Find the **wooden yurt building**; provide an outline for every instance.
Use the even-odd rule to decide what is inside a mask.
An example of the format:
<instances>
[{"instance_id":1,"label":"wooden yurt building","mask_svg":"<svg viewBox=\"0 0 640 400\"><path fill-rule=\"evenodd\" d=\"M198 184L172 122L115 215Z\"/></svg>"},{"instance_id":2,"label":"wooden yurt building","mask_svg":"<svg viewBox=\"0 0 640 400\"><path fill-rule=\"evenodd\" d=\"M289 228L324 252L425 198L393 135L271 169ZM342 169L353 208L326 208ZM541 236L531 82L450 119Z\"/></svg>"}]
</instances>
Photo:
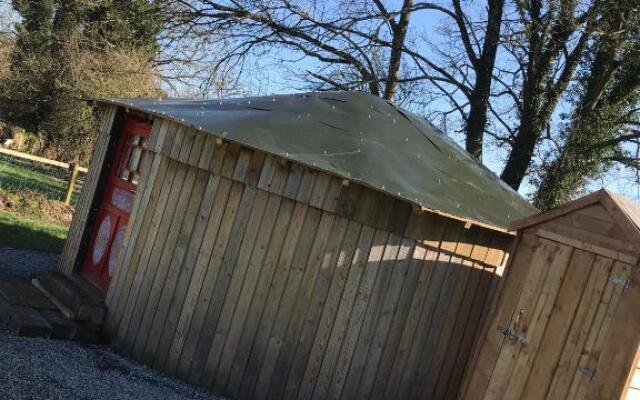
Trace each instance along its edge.
<instances>
[{"instance_id":1,"label":"wooden yurt building","mask_svg":"<svg viewBox=\"0 0 640 400\"><path fill-rule=\"evenodd\" d=\"M640 336L640 206L618 195L603 189L559 208L513 223L513 228L518 230L517 243L495 304L478 344L477 353L468 367L468 375L460 399L549 400L630 400L640 398L640 376L638 372Z\"/></svg>"},{"instance_id":2,"label":"wooden yurt building","mask_svg":"<svg viewBox=\"0 0 640 400\"><path fill-rule=\"evenodd\" d=\"M84 276L104 292L107 308L106 331L114 347L152 366L233 398L307 399L344 398L455 398L479 327L503 270L512 236L505 231L511 222L535 213L535 209L423 119L368 94L327 92L218 101L152 100L113 100L101 102L102 117L99 137L61 261L61 272Z\"/></svg>"}]
</instances>

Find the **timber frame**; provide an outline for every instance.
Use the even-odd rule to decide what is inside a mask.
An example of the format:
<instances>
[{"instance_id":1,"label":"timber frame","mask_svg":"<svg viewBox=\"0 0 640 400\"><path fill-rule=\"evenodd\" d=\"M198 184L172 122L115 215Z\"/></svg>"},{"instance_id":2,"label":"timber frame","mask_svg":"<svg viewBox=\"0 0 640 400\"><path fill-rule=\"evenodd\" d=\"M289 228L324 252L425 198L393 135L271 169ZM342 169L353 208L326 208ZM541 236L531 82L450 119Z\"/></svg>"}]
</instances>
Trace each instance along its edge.
<instances>
[{"instance_id":1,"label":"timber frame","mask_svg":"<svg viewBox=\"0 0 640 400\"><path fill-rule=\"evenodd\" d=\"M96 216L98 202L101 197L106 174L116 142L114 132L119 132L122 110L115 106L100 107L98 122L98 135L90 161L88 174L86 175L81 194L75 210L73 218L62 253L59 267L60 271L68 274L77 273L85 255L90 233L94 225Z\"/></svg>"}]
</instances>

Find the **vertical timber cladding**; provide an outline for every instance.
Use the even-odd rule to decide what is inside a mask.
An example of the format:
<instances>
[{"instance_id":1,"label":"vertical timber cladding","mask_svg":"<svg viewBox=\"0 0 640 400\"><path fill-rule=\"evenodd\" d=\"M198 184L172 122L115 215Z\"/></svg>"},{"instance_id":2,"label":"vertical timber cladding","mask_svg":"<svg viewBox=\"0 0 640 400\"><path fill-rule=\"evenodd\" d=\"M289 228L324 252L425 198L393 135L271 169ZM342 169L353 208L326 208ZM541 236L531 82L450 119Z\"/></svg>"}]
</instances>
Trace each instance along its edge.
<instances>
[{"instance_id":1,"label":"vertical timber cladding","mask_svg":"<svg viewBox=\"0 0 640 400\"><path fill-rule=\"evenodd\" d=\"M640 317L637 311L640 301L640 270L638 266L637 249L601 204L594 204L520 231L507 273L488 322L480 338L477 353L468 367L468 374L461 392L461 399L503 399L507 400L532 399L562 400L569 399L620 399L631 378L640 340Z\"/></svg>"},{"instance_id":2,"label":"vertical timber cladding","mask_svg":"<svg viewBox=\"0 0 640 400\"><path fill-rule=\"evenodd\" d=\"M76 205L73 219L69 229L61 257L59 268L60 272L70 273L74 272L78 260L82 258L81 251L82 243L85 238L85 233L90 231L87 227L97 188L101 179L103 168L111 141L112 133L116 119L118 107L111 105L103 105L99 111L99 123L98 121L99 133L92 154L88 170L88 174L85 177L80 197Z\"/></svg>"},{"instance_id":3,"label":"vertical timber cladding","mask_svg":"<svg viewBox=\"0 0 640 400\"><path fill-rule=\"evenodd\" d=\"M414 210L409 204L373 190L274 156L223 141L173 122L163 121L152 149L155 154L143 171L145 184L134 207L126 250L121 255L121 265L107 297L109 312L107 331L117 348L154 367L233 398L409 398L454 399L488 303L501 275L511 236L475 226L466 230L463 222Z\"/></svg>"}]
</instances>

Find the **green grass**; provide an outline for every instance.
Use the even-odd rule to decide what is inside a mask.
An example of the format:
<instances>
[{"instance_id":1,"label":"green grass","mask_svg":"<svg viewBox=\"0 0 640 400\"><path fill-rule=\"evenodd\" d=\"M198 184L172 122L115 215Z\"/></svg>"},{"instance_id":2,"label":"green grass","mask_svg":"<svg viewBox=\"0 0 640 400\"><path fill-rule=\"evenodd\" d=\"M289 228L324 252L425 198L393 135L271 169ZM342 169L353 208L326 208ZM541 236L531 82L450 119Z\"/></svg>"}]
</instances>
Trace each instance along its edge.
<instances>
[{"instance_id":1,"label":"green grass","mask_svg":"<svg viewBox=\"0 0 640 400\"><path fill-rule=\"evenodd\" d=\"M68 172L63 169L9 157L4 155L0 155L0 189L9 192L17 192L27 190L38 192L44 195L50 200L56 200L60 201L64 200L68 183ZM81 178L76 183L74 194L72 200L72 205L76 202L81 188Z\"/></svg>"},{"instance_id":2,"label":"green grass","mask_svg":"<svg viewBox=\"0 0 640 400\"><path fill-rule=\"evenodd\" d=\"M28 218L11 213L0 212L0 247L37 250L57 253L61 252L67 233L69 227L65 224Z\"/></svg>"},{"instance_id":3,"label":"green grass","mask_svg":"<svg viewBox=\"0 0 640 400\"><path fill-rule=\"evenodd\" d=\"M50 218L50 211L55 208L64 197L67 185L66 177L68 173L63 170L0 155L0 195L3 193L19 205L16 209L0 211L0 247L6 247L38 250L59 253L64 243L69 225Z\"/></svg>"}]
</instances>

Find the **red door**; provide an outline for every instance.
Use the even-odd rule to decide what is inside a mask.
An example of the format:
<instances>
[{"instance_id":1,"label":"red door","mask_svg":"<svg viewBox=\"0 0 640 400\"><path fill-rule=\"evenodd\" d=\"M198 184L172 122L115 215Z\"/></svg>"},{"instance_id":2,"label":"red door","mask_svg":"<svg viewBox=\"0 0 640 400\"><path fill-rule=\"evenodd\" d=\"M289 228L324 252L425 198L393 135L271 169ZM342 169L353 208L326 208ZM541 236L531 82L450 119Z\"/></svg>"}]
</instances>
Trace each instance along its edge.
<instances>
[{"instance_id":1,"label":"red door","mask_svg":"<svg viewBox=\"0 0 640 400\"><path fill-rule=\"evenodd\" d=\"M150 123L140 121L130 116L126 116L118 141L117 147L113 162L109 168L107 180L97 217L97 222L92 231L89 247L83 266L83 274L91 282L106 293L111 279L117 267L117 258L125 233L139 179L141 162L144 155L144 144L149 138L151 130Z\"/></svg>"}]
</instances>

